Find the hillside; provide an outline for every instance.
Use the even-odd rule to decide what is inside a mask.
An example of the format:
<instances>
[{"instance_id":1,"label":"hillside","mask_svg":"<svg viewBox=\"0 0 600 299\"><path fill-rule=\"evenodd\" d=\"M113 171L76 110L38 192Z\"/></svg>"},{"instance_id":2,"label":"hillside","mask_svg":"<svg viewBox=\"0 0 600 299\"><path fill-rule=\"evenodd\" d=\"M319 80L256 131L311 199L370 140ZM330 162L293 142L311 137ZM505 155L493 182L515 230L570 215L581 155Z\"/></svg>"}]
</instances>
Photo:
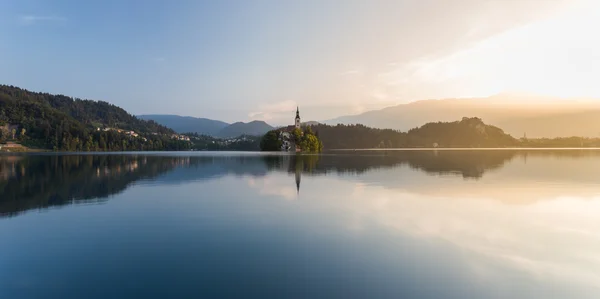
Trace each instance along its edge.
<instances>
[{"instance_id":1,"label":"hillside","mask_svg":"<svg viewBox=\"0 0 600 299\"><path fill-rule=\"evenodd\" d=\"M244 135L257 136L262 135L269 131L273 129L273 127L263 121L252 121L247 123L241 122L237 122L230 125L226 127L219 131L218 136L226 138L239 136Z\"/></svg>"},{"instance_id":2,"label":"hillside","mask_svg":"<svg viewBox=\"0 0 600 299\"><path fill-rule=\"evenodd\" d=\"M428 123L420 127L412 129L407 132L400 132L395 130L370 128L363 125L342 125L332 126L324 125L314 126L313 129L322 141L326 149L353 149L376 148L429 148L433 147L450 148L497 147L519 146L518 140L503 132L500 128L485 124L480 118L465 118L459 121Z\"/></svg>"},{"instance_id":3,"label":"hillside","mask_svg":"<svg viewBox=\"0 0 600 299\"><path fill-rule=\"evenodd\" d=\"M87 151L156 150L183 149L188 145L170 138L176 132L152 121L141 120L118 107L107 102L76 99L61 95L53 95L46 93L33 92L12 86L0 85L0 142L14 140L33 147L57 150L76 151Z\"/></svg>"},{"instance_id":4,"label":"hillside","mask_svg":"<svg viewBox=\"0 0 600 299\"><path fill-rule=\"evenodd\" d=\"M228 123L216 120L209 119L175 115L139 115L138 118L145 120L152 120L160 124L170 128L179 133L197 133L203 135L216 136L221 130L229 125Z\"/></svg>"},{"instance_id":5,"label":"hillside","mask_svg":"<svg viewBox=\"0 0 600 299\"><path fill-rule=\"evenodd\" d=\"M342 124L362 124L366 126L377 128L387 128L396 130L407 131L424 123L442 121L446 122L455 120L465 116L475 116L485 120L489 124L500 127L513 136L523 136L525 132L528 137L545 138L572 136L599 137L600 132L600 103L588 100L580 100L576 99L564 100L554 98L507 94L502 94L486 98L448 99L419 101L367 112L358 115L344 116L324 122L331 125Z\"/></svg>"}]
</instances>

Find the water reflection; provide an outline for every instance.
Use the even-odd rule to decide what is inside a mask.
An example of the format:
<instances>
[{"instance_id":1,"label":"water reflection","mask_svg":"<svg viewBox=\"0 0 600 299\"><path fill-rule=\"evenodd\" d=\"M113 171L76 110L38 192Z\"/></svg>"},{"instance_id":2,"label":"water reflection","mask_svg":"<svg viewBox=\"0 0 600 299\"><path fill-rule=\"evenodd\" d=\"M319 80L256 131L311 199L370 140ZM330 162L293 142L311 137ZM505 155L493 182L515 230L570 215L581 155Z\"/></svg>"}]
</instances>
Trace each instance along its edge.
<instances>
[{"instance_id":1,"label":"water reflection","mask_svg":"<svg viewBox=\"0 0 600 299\"><path fill-rule=\"evenodd\" d=\"M484 196L515 200L514 192L520 192L518 199L529 199L547 196L546 192L557 192L557 186L570 186L566 193L583 193L590 195L598 193L595 184L600 174L600 152L587 150L529 151L495 150L476 151L402 151L344 152L322 155L294 155L178 154L58 155L0 156L0 216L12 216L31 209L40 209L76 203L96 203L105 201L109 196L120 193L136 182L155 184L174 184L215 179L229 175L240 176L265 177L269 172L286 172L292 175L296 185L296 193L300 193L302 176L341 175L350 175L360 182L425 194L443 194L448 196L458 192L462 196ZM502 182L504 188L490 188L490 184L478 183L486 173L490 173L489 180L494 183ZM544 189L539 186L540 181L553 183ZM533 186L532 195L526 196L528 186ZM444 180L448 178L461 178L460 182ZM433 177L422 177L419 172Z\"/></svg>"},{"instance_id":2,"label":"water reflection","mask_svg":"<svg viewBox=\"0 0 600 299\"><path fill-rule=\"evenodd\" d=\"M23 211L77 203L101 202L111 195L121 192L135 181L154 178L160 174L186 164L180 158L162 159L155 159L151 157L130 155L126 156L114 155L87 155L83 156L67 155L53 155L49 156L38 155L34 156L0 156L0 188L2 195L0 201L0 215L7 216L15 215Z\"/></svg>"},{"instance_id":3,"label":"water reflection","mask_svg":"<svg viewBox=\"0 0 600 299\"><path fill-rule=\"evenodd\" d=\"M314 156L198 153L151 154L0 156L0 209L4 215L21 215L0 220L0 239L5 241L0 248L0 298L196 298L528 298L597 298L600 294L600 195L600 156L595 151L444 151L376 152L351 152ZM39 213L21 212L78 203L91 203Z\"/></svg>"}]
</instances>

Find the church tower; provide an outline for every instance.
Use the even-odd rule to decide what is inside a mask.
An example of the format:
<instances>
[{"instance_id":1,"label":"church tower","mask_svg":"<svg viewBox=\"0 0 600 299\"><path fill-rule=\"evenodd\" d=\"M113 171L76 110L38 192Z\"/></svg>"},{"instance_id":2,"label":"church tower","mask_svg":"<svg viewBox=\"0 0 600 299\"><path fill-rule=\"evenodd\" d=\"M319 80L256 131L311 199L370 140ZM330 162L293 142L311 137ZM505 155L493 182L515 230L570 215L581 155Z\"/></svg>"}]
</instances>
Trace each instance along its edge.
<instances>
[{"instance_id":1,"label":"church tower","mask_svg":"<svg viewBox=\"0 0 600 299\"><path fill-rule=\"evenodd\" d=\"M295 119L295 128L300 129L301 125L301 121L299 113L299 109L297 106L297 109Z\"/></svg>"}]
</instances>

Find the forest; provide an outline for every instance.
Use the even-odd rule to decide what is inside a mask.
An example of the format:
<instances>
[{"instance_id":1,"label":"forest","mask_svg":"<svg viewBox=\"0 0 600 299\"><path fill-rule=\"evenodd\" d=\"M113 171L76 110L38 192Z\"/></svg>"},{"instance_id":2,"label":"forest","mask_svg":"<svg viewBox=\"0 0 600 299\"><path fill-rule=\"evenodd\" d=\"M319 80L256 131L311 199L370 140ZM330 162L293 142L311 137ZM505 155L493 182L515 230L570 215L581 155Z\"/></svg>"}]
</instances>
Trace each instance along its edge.
<instances>
[{"instance_id":1,"label":"forest","mask_svg":"<svg viewBox=\"0 0 600 299\"><path fill-rule=\"evenodd\" d=\"M29 147L60 151L106 151L185 150L190 148L190 142L178 140L171 137L175 132L152 121L141 120L114 105L101 101L97 101L76 99L62 95L53 95L46 93L31 92L14 86L0 85L0 144L11 139ZM126 135L123 131L133 131L136 135Z\"/></svg>"},{"instance_id":2,"label":"forest","mask_svg":"<svg viewBox=\"0 0 600 299\"><path fill-rule=\"evenodd\" d=\"M362 125L338 125L334 126L324 125L312 126L315 133L322 141L326 149L353 149L376 148L435 148L464 147L468 148L483 147L509 147L518 145L518 140L505 133L499 128L485 124L481 119L464 117L461 121L428 123L418 128L411 129L407 132L400 132L395 130L370 128Z\"/></svg>"},{"instance_id":3,"label":"forest","mask_svg":"<svg viewBox=\"0 0 600 299\"><path fill-rule=\"evenodd\" d=\"M404 132L388 129L380 129L370 128L363 125L339 125L333 126L320 124L312 127L316 134L322 141L325 149L356 149L379 148L505 148L550 148L567 147L571 148L582 147L600 147L600 138L572 137L542 138L523 138L517 139L507 134L500 128L486 124L478 117L465 117L461 120L453 122L438 122L428 123L420 127Z\"/></svg>"}]
</instances>

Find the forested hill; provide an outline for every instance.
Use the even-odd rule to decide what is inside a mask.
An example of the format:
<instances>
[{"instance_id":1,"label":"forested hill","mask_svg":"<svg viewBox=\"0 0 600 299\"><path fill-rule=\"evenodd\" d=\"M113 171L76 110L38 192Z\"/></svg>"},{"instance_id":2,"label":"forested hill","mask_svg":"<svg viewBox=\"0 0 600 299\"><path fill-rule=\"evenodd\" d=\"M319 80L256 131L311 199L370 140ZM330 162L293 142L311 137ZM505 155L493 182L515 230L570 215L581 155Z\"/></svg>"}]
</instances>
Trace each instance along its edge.
<instances>
[{"instance_id":1,"label":"forested hill","mask_svg":"<svg viewBox=\"0 0 600 299\"><path fill-rule=\"evenodd\" d=\"M123 109L107 102L102 101L84 100L61 95L55 95L44 93L33 92L13 86L0 85L0 101L3 109L5 104L9 105L32 104L40 104L44 106L43 108L53 108L64 113L78 121L84 124L94 125L98 127L104 126L136 131L143 133L149 133L154 132L166 134L172 134L174 131L153 121L142 120L130 114Z\"/></svg>"},{"instance_id":2,"label":"forested hill","mask_svg":"<svg viewBox=\"0 0 600 299\"><path fill-rule=\"evenodd\" d=\"M395 130L370 128L362 125L339 125L335 126L319 125L312 127L322 141L326 149L353 149L376 148L399 148L464 147L468 148L475 147L509 147L519 145L519 141L504 132L499 128L485 124L480 118L464 118L460 121L429 123L417 128L412 129L407 132L400 132Z\"/></svg>"},{"instance_id":3,"label":"forested hill","mask_svg":"<svg viewBox=\"0 0 600 299\"><path fill-rule=\"evenodd\" d=\"M122 109L106 102L76 99L61 95L33 92L12 86L0 85L0 142L13 139L28 145L48 149L77 151L94 150L108 151L119 150L151 150L184 149L187 145L171 138L175 131L151 121L140 120ZM125 132L131 132L128 136Z\"/></svg>"}]
</instances>

